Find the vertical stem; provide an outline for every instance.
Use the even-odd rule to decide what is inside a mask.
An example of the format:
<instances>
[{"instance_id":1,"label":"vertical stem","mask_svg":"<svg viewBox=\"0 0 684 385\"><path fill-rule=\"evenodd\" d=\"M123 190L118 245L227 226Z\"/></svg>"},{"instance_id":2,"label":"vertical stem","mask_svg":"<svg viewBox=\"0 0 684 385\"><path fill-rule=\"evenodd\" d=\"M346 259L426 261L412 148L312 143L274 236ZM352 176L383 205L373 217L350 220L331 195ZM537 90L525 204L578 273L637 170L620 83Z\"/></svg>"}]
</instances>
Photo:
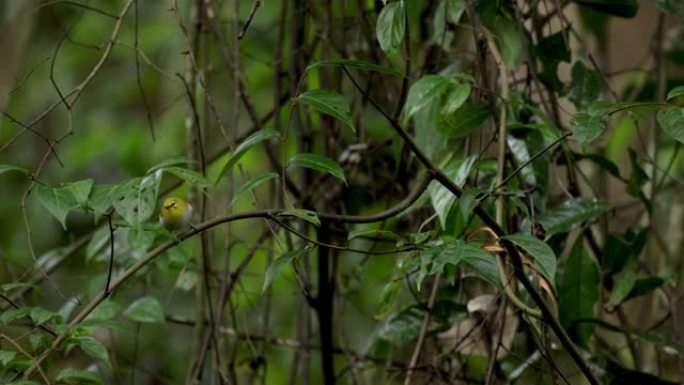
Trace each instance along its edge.
<instances>
[{"instance_id":1,"label":"vertical stem","mask_svg":"<svg viewBox=\"0 0 684 385\"><path fill-rule=\"evenodd\" d=\"M335 381L333 362L333 341L332 337L333 307L333 290L330 272L330 249L326 247L318 247L318 294L316 300L316 310L319 322L319 333L321 349L321 355L324 383L326 385L334 385ZM319 242L326 243L330 243L330 230L324 222L319 229L317 238Z\"/></svg>"}]
</instances>

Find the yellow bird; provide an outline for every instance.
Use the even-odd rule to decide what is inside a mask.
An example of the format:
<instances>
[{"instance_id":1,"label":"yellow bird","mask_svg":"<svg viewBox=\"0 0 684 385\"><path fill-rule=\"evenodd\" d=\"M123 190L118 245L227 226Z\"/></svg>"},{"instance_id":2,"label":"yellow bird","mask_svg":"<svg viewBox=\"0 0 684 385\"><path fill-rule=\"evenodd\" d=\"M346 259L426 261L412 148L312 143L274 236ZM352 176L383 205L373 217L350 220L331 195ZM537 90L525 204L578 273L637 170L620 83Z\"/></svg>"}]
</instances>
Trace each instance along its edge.
<instances>
[{"instance_id":1,"label":"yellow bird","mask_svg":"<svg viewBox=\"0 0 684 385\"><path fill-rule=\"evenodd\" d=\"M181 231L186 229L191 226L190 221L192 214L192 206L183 199L176 197L168 197L163 202L160 209L159 217L159 221L168 231Z\"/></svg>"}]
</instances>

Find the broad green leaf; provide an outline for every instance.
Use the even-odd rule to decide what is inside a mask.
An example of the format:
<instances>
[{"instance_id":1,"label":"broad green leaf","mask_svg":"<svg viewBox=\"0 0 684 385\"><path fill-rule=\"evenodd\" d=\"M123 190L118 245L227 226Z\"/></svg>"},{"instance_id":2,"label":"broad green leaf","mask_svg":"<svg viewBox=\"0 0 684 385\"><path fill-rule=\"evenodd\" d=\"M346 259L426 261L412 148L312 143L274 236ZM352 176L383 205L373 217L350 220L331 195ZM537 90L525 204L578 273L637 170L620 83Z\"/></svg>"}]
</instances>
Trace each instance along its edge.
<instances>
[{"instance_id":1,"label":"broad green leaf","mask_svg":"<svg viewBox=\"0 0 684 385\"><path fill-rule=\"evenodd\" d=\"M445 265L448 264L458 266L463 263L482 278L499 287L501 286L498 270L494 256L476 246L466 243L461 240L457 240L447 244L432 246L424 249L419 258L420 262L420 269L416 283L418 289L420 289L423 279L427 276L442 273Z\"/></svg>"},{"instance_id":2,"label":"broad green leaf","mask_svg":"<svg viewBox=\"0 0 684 385\"><path fill-rule=\"evenodd\" d=\"M579 345L586 348L594 327L590 325L575 325L576 320L594 318L594 307L599 298L599 271L595 263L583 248L583 243L580 239L576 244L564 266L563 273L559 282L558 287L559 320L562 325Z\"/></svg>"},{"instance_id":3,"label":"broad green leaf","mask_svg":"<svg viewBox=\"0 0 684 385\"><path fill-rule=\"evenodd\" d=\"M592 9L596 11L610 15L626 18L631 18L635 16L638 10L639 6L636 0L573 0L577 3Z\"/></svg>"},{"instance_id":4,"label":"broad green leaf","mask_svg":"<svg viewBox=\"0 0 684 385\"><path fill-rule=\"evenodd\" d=\"M421 78L410 87L404 107L404 122L405 122L429 102L442 95L444 90L448 88L452 83L447 77L439 75L426 75Z\"/></svg>"},{"instance_id":5,"label":"broad green leaf","mask_svg":"<svg viewBox=\"0 0 684 385\"><path fill-rule=\"evenodd\" d=\"M35 190L37 199L60 223L66 230L66 217L70 211L79 207L79 203L70 188L63 187L49 188L41 185L37 185Z\"/></svg>"},{"instance_id":6,"label":"broad green leaf","mask_svg":"<svg viewBox=\"0 0 684 385\"><path fill-rule=\"evenodd\" d=\"M297 250L293 250L286 252L271 262L266 271L264 281L262 288L262 293L264 293L270 285L275 276L282 270L284 266L288 264L303 253L306 249L301 249Z\"/></svg>"},{"instance_id":7,"label":"broad green leaf","mask_svg":"<svg viewBox=\"0 0 684 385\"><path fill-rule=\"evenodd\" d=\"M357 230L349 232L347 240L351 240L355 238L362 237L369 237L400 241L401 237L392 231L376 229L365 229L363 230Z\"/></svg>"},{"instance_id":8,"label":"broad green leaf","mask_svg":"<svg viewBox=\"0 0 684 385\"><path fill-rule=\"evenodd\" d=\"M16 356L17 356L17 352L14 351L0 350L0 364L3 366L8 366L11 361L13 361Z\"/></svg>"},{"instance_id":9,"label":"broad green leaf","mask_svg":"<svg viewBox=\"0 0 684 385\"><path fill-rule=\"evenodd\" d=\"M86 354L103 362L107 367L111 368L111 364L108 352L106 347L98 340L90 336L80 336L76 337L72 337L72 339Z\"/></svg>"},{"instance_id":10,"label":"broad green leaf","mask_svg":"<svg viewBox=\"0 0 684 385\"><path fill-rule=\"evenodd\" d=\"M146 323L165 323L164 311L160 302L155 297L147 296L134 301L123 313L124 316L134 321Z\"/></svg>"},{"instance_id":11,"label":"broad green leaf","mask_svg":"<svg viewBox=\"0 0 684 385\"><path fill-rule=\"evenodd\" d=\"M455 25L459 22L462 16L465 11L465 0L447 0L444 2L446 9L446 17L449 22Z\"/></svg>"},{"instance_id":12,"label":"broad green leaf","mask_svg":"<svg viewBox=\"0 0 684 385\"><path fill-rule=\"evenodd\" d=\"M571 129L573 130L574 136L583 149L590 143L597 139L606 129L607 114L602 111L580 111L573 116L570 122Z\"/></svg>"},{"instance_id":13,"label":"broad green leaf","mask_svg":"<svg viewBox=\"0 0 684 385\"><path fill-rule=\"evenodd\" d=\"M570 50L566 43L568 39L565 30L546 36L540 40L534 50L537 56L542 63L543 69L539 76L540 80L549 86L554 90L559 91L563 89L564 85L559 79L557 73L558 64L562 61L569 62L571 58Z\"/></svg>"},{"instance_id":14,"label":"broad green leaf","mask_svg":"<svg viewBox=\"0 0 684 385\"><path fill-rule=\"evenodd\" d=\"M56 376L56 380L61 383L77 385L102 385L103 383L101 377L98 373L90 371L82 370L71 368L65 368Z\"/></svg>"},{"instance_id":15,"label":"broad green leaf","mask_svg":"<svg viewBox=\"0 0 684 385\"><path fill-rule=\"evenodd\" d=\"M100 216L107 212L112 205L110 193L116 185L103 185L95 184L92 188L91 193L86 206L93 210L95 217L95 221Z\"/></svg>"},{"instance_id":16,"label":"broad green leaf","mask_svg":"<svg viewBox=\"0 0 684 385\"><path fill-rule=\"evenodd\" d=\"M660 126L666 133L679 142L684 143L684 108L676 107L666 107L660 109L657 113L657 120Z\"/></svg>"},{"instance_id":17,"label":"broad green leaf","mask_svg":"<svg viewBox=\"0 0 684 385\"><path fill-rule=\"evenodd\" d=\"M405 29L405 14L404 1L398 1L388 4L383 7L378 17L376 24L376 36L382 50L389 56L395 55L404 37Z\"/></svg>"},{"instance_id":18,"label":"broad green leaf","mask_svg":"<svg viewBox=\"0 0 684 385\"><path fill-rule=\"evenodd\" d=\"M91 179L84 180L65 184L64 188L71 192L72 195L80 207L86 207L93 185L93 180Z\"/></svg>"},{"instance_id":19,"label":"broad green leaf","mask_svg":"<svg viewBox=\"0 0 684 385\"><path fill-rule=\"evenodd\" d=\"M339 120L347 126L352 132L357 132L356 131L350 112L350 107L349 103L345 97L337 92L331 90L321 89L317 89L302 93L296 98L297 102L310 106L317 111L331 116Z\"/></svg>"},{"instance_id":20,"label":"broad green leaf","mask_svg":"<svg viewBox=\"0 0 684 385\"><path fill-rule=\"evenodd\" d=\"M25 307L17 309L11 309L3 311L0 315L0 324L7 325L16 319L25 317L29 315L31 308Z\"/></svg>"},{"instance_id":21,"label":"broad green leaf","mask_svg":"<svg viewBox=\"0 0 684 385\"><path fill-rule=\"evenodd\" d=\"M269 172L260 175L251 180L244 184L240 187L232 200L230 204L231 205L237 201L237 200L251 191L261 184L271 179L278 177L278 174L274 172Z\"/></svg>"},{"instance_id":22,"label":"broad green leaf","mask_svg":"<svg viewBox=\"0 0 684 385\"><path fill-rule=\"evenodd\" d=\"M122 216L126 222L133 226L137 226L148 220L156 210L156 203L162 171L158 170L152 174L148 175L143 178L134 178L111 189L110 194L110 199L116 212Z\"/></svg>"},{"instance_id":23,"label":"broad green leaf","mask_svg":"<svg viewBox=\"0 0 684 385\"><path fill-rule=\"evenodd\" d=\"M450 86L443 105L441 111L441 115L447 115L452 114L462 107L467 100L470 95L472 86L468 83L463 83Z\"/></svg>"},{"instance_id":24,"label":"broad green leaf","mask_svg":"<svg viewBox=\"0 0 684 385\"><path fill-rule=\"evenodd\" d=\"M428 189L433 207L439 218L443 228L445 227L450 209L456 198L447 188L433 181L430 185ZM443 170L450 179L460 187L464 184L466 179L476 162L477 158L475 155L462 160L456 159L451 161Z\"/></svg>"},{"instance_id":25,"label":"broad green leaf","mask_svg":"<svg viewBox=\"0 0 684 385\"><path fill-rule=\"evenodd\" d=\"M477 102L479 103L467 104L462 106L453 113L445 115L440 115L438 119L437 126L438 131L448 137L453 139L465 137L479 128L491 115L491 110L486 103Z\"/></svg>"},{"instance_id":26,"label":"broad green leaf","mask_svg":"<svg viewBox=\"0 0 684 385\"><path fill-rule=\"evenodd\" d=\"M26 175L30 175L31 171L29 169L21 167L10 165L0 165L0 174L1 174L14 171L22 173Z\"/></svg>"},{"instance_id":27,"label":"broad green leaf","mask_svg":"<svg viewBox=\"0 0 684 385\"><path fill-rule=\"evenodd\" d=\"M307 153L302 153L296 154L289 160L287 167L301 167L308 168L329 173L335 177L341 180L346 184L347 183L342 168L334 161L322 155Z\"/></svg>"},{"instance_id":28,"label":"broad green leaf","mask_svg":"<svg viewBox=\"0 0 684 385\"><path fill-rule=\"evenodd\" d=\"M159 169L163 169L171 166L182 165L186 165L193 163L198 163L198 162L188 157L183 156L179 157L175 157L164 161L154 166L147 171L146 175L150 174Z\"/></svg>"},{"instance_id":29,"label":"broad green leaf","mask_svg":"<svg viewBox=\"0 0 684 385\"><path fill-rule=\"evenodd\" d=\"M386 284L381 292L379 300L380 300L380 309L375 313L374 318L378 319L384 317L391 309L396 301L397 296L401 288L402 281L398 280L393 280Z\"/></svg>"},{"instance_id":30,"label":"broad green leaf","mask_svg":"<svg viewBox=\"0 0 684 385\"><path fill-rule=\"evenodd\" d=\"M198 272L194 271L183 270L178 276L174 285L175 287L187 292L194 288L199 280Z\"/></svg>"},{"instance_id":31,"label":"broad green leaf","mask_svg":"<svg viewBox=\"0 0 684 385\"><path fill-rule=\"evenodd\" d=\"M635 263L645 246L648 239L648 229L639 229L635 230L630 228L626 230L623 234L615 233L609 233L606 238L603 249L603 270L604 274L611 274L620 271L634 263Z\"/></svg>"},{"instance_id":32,"label":"broad green leaf","mask_svg":"<svg viewBox=\"0 0 684 385\"><path fill-rule=\"evenodd\" d=\"M631 269L627 269L622 272L619 278L615 283L611 292L609 300L609 305L616 306L620 304L625 301L629 294L632 290L636 281L636 276L635 272Z\"/></svg>"},{"instance_id":33,"label":"broad green leaf","mask_svg":"<svg viewBox=\"0 0 684 385\"><path fill-rule=\"evenodd\" d=\"M495 18L494 26L497 38L497 44L506 67L510 69L515 69L520 65L524 57L525 51L525 42L521 31L516 21L503 16L500 16Z\"/></svg>"},{"instance_id":34,"label":"broad green leaf","mask_svg":"<svg viewBox=\"0 0 684 385\"><path fill-rule=\"evenodd\" d=\"M426 311L425 305L421 304L414 304L406 308L391 318L380 327L379 334L380 338L397 343L404 343L412 341L418 337ZM430 322L428 326L427 332L431 334L445 330L460 316L467 314L467 309L465 305L456 303L450 300L442 299L437 299L433 305L431 312Z\"/></svg>"},{"instance_id":35,"label":"broad green leaf","mask_svg":"<svg viewBox=\"0 0 684 385\"><path fill-rule=\"evenodd\" d=\"M555 277L557 265L557 259L553 250L544 242L532 236L524 234L513 234L503 237L503 238L508 240L525 250L532 258L535 266L539 272L543 275L553 288L555 288Z\"/></svg>"},{"instance_id":36,"label":"broad green leaf","mask_svg":"<svg viewBox=\"0 0 684 385\"><path fill-rule=\"evenodd\" d=\"M568 93L568 97L573 103L578 110L582 110L586 105L598 99L601 88L601 75L596 71L587 69L581 61L576 61L572 68L572 82Z\"/></svg>"},{"instance_id":37,"label":"broad green leaf","mask_svg":"<svg viewBox=\"0 0 684 385\"><path fill-rule=\"evenodd\" d=\"M354 59L330 59L316 62L307 66L306 71L322 66L342 66L355 69L371 71L386 74L402 77L403 75L398 71L394 69L376 64Z\"/></svg>"},{"instance_id":38,"label":"broad green leaf","mask_svg":"<svg viewBox=\"0 0 684 385\"><path fill-rule=\"evenodd\" d=\"M88 315L84 321L101 320L107 320L113 318L117 315L120 310L120 305L113 300L109 299L101 304L92 312Z\"/></svg>"},{"instance_id":39,"label":"broad green leaf","mask_svg":"<svg viewBox=\"0 0 684 385\"><path fill-rule=\"evenodd\" d=\"M551 235L568 232L582 223L595 218L609 210L611 206L605 202L599 200L583 198L577 198L566 201L558 207L538 216L538 221L543 227L548 235Z\"/></svg>"},{"instance_id":40,"label":"broad green leaf","mask_svg":"<svg viewBox=\"0 0 684 385\"><path fill-rule=\"evenodd\" d=\"M314 211L307 210L303 209L291 208L282 211L278 216L293 216L304 220L316 226L320 226L320 220L317 215Z\"/></svg>"},{"instance_id":41,"label":"broad green leaf","mask_svg":"<svg viewBox=\"0 0 684 385\"><path fill-rule=\"evenodd\" d=\"M178 177L183 180L190 185L199 189L203 189L211 187L211 184L204 176L197 172L185 168L170 166L163 168L164 172L168 172Z\"/></svg>"},{"instance_id":42,"label":"broad green leaf","mask_svg":"<svg viewBox=\"0 0 684 385\"><path fill-rule=\"evenodd\" d=\"M240 144L238 146L221 170L215 183L216 185L220 180L240 159L245 153L255 145L266 140L280 138L279 132L273 129L262 129L249 136Z\"/></svg>"},{"instance_id":43,"label":"broad green leaf","mask_svg":"<svg viewBox=\"0 0 684 385\"><path fill-rule=\"evenodd\" d=\"M668 102L671 99L676 98L680 96L684 95L684 86L677 86L669 91L667 97Z\"/></svg>"},{"instance_id":44,"label":"broad green leaf","mask_svg":"<svg viewBox=\"0 0 684 385\"><path fill-rule=\"evenodd\" d=\"M30 309L29 316L33 321L36 325L40 325L52 318L60 319L62 317L58 313L47 310L43 308L38 307L34 307Z\"/></svg>"}]
</instances>

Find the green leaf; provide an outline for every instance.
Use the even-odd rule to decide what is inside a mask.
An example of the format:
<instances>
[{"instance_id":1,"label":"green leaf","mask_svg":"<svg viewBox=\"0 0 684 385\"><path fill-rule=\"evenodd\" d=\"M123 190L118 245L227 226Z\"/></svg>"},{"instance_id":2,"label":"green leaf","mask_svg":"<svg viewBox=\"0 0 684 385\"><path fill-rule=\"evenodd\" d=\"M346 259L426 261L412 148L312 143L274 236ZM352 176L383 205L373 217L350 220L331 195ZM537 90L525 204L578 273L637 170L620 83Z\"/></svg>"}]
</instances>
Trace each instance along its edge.
<instances>
[{"instance_id":1,"label":"green leaf","mask_svg":"<svg viewBox=\"0 0 684 385\"><path fill-rule=\"evenodd\" d=\"M273 129L262 129L247 137L235 150L224 166L222 168L216 180L215 185L219 182L222 177L236 164L245 153L255 145L266 140L280 138L279 132Z\"/></svg>"},{"instance_id":2,"label":"green leaf","mask_svg":"<svg viewBox=\"0 0 684 385\"><path fill-rule=\"evenodd\" d=\"M118 313L120 309L120 305L113 300L109 299L101 304L96 308L88 315L84 321L103 320L107 320L115 317Z\"/></svg>"},{"instance_id":3,"label":"green leaf","mask_svg":"<svg viewBox=\"0 0 684 385\"><path fill-rule=\"evenodd\" d=\"M92 357L97 359L101 361L109 368L111 368L111 364L108 352L106 347L98 340L90 336L80 336L76 337L71 337L85 353Z\"/></svg>"},{"instance_id":4,"label":"green leaf","mask_svg":"<svg viewBox=\"0 0 684 385\"><path fill-rule=\"evenodd\" d=\"M558 66L561 61L569 62L571 58L570 50L566 43L567 39L565 29L556 33L546 36L540 40L535 49L536 55L542 63L543 69L539 76L541 81L548 85L554 90L561 91L563 87L563 83L558 79L557 70Z\"/></svg>"},{"instance_id":5,"label":"green leaf","mask_svg":"<svg viewBox=\"0 0 684 385\"><path fill-rule=\"evenodd\" d=\"M274 277L280 273L284 266L288 264L300 255L306 250L304 249L300 249L298 250L293 250L286 252L271 262L266 271L264 281L262 288L262 293L264 293L270 285Z\"/></svg>"},{"instance_id":6,"label":"green leaf","mask_svg":"<svg viewBox=\"0 0 684 385\"><path fill-rule=\"evenodd\" d=\"M638 10L639 6L636 0L573 0L577 3L581 5L592 9L598 12L625 18L631 18L635 16Z\"/></svg>"},{"instance_id":7,"label":"green leaf","mask_svg":"<svg viewBox=\"0 0 684 385\"><path fill-rule=\"evenodd\" d=\"M557 259L553 250L544 242L532 236L524 234L514 234L503 237L525 250L532 258L537 269L546 279L551 284L552 288L555 288L555 277L557 266Z\"/></svg>"},{"instance_id":8,"label":"green leaf","mask_svg":"<svg viewBox=\"0 0 684 385\"><path fill-rule=\"evenodd\" d=\"M609 300L609 305L616 306L620 304L625 301L629 294L632 290L636 281L636 276L635 272L631 269L627 269L622 272L618 280L616 280L615 284L611 292Z\"/></svg>"},{"instance_id":9,"label":"green leaf","mask_svg":"<svg viewBox=\"0 0 684 385\"><path fill-rule=\"evenodd\" d=\"M375 313L374 318L381 318L385 316L391 309L396 301L396 299L401 288L401 280L393 280L385 285L380 295L380 309Z\"/></svg>"},{"instance_id":10,"label":"green leaf","mask_svg":"<svg viewBox=\"0 0 684 385\"><path fill-rule=\"evenodd\" d=\"M26 175L30 175L32 173L29 169L21 167L10 165L0 165L0 174L1 174L14 171L22 173Z\"/></svg>"},{"instance_id":11,"label":"green leaf","mask_svg":"<svg viewBox=\"0 0 684 385\"><path fill-rule=\"evenodd\" d=\"M386 74L402 77L403 75L398 71L394 69L386 67L380 65L359 60L349 59L330 59L316 62L307 66L306 71L322 66L341 66L351 68L376 72Z\"/></svg>"},{"instance_id":12,"label":"green leaf","mask_svg":"<svg viewBox=\"0 0 684 385\"><path fill-rule=\"evenodd\" d=\"M91 179L84 180L65 184L64 188L70 192L80 207L86 207L91 191L93 184L93 180Z\"/></svg>"},{"instance_id":13,"label":"green leaf","mask_svg":"<svg viewBox=\"0 0 684 385\"><path fill-rule=\"evenodd\" d=\"M71 368L65 368L56 376L56 380L67 384L80 385L102 385L103 383L101 377L98 373L90 371L82 370Z\"/></svg>"},{"instance_id":14,"label":"green leaf","mask_svg":"<svg viewBox=\"0 0 684 385\"><path fill-rule=\"evenodd\" d=\"M392 231L376 229L364 229L362 230L356 230L349 232L347 240L351 240L355 238L362 237L371 237L392 240L397 241L401 241L402 239L401 237Z\"/></svg>"},{"instance_id":15,"label":"green leaf","mask_svg":"<svg viewBox=\"0 0 684 385\"><path fill-rule=\"evenodd\" d=\"M52 318L56 318L58 319L62 317L59 314L39 307L34 307L30 309L29 316L33 321L36 325L40 325Z\"/></svg>"},{"instance_id":16,"label":"green leaf","mask_svg":"<svg viewBox=\"0 0 684 385\"><path fill-rule=\"evenodd\" d=\"M437 130L449 138L455 139L465 137L479 128L491 115L491 111L489 107L486 103L478 102L464 105L457 109L454 113L440 116L437 123Z\"/></svg>"},{"instance_id":17,"label":"green leaf","mask_svg":"<svg viewBox=\"0 0 684 385\"><path fill-rule=\"evenodd\" d=\"M165 323L164 311L160 302L155 297L147 296L134 301L123 313L124 316L134 321L146 323Z\"/></svg>"},{"instance_id":18,"label":"green leaf","mask_svg":"<svg viewBox=\"0 0 684 385\"><path fill-rule=\"evenodd\" d=\"M495 259L491 254L475 246L468 244L461 240L457 240L447 244L432 246L424 249L419 258L421 267L416 282L417 288L420 289L422 282L426 276L442 273L445 265L447 264L458 266L462 263L473 270L478 276L501 288L501 284Z\"/></svg>"},{"instance_id":19,"label":"green leaf","mask_svg":"<svg viewBox=\"0 0 684 385\"><path fill-rule=\"evenodd\" d=\"M558 287L559 321L577 343L581 346L586 348L594 327L590 325L575 325L575 321L580 319L593 318L594 314L594 307L599 298L599 273L598 268L592 259L584 250L581 239L575 245L564 267Z\"/></svg>"},{"instance_id":20,"label":"green leaf","mask_svg":"<svg viewBox=\"0 0 684 385\"><path fill-rule=\"evenodd\" d=\"M667 97L668 102L671 99L676 98L680 96L684 95L684 86L677 86L669 91Z\"/></svg>"},{"instance_id":21,"label":"green leaf","mask_svg":"<svg viewBox=\"0 0 684 385\"><path fill-rule=\"evenodd\" d=\"M132 225L137 226L148 220L156 210L156 201L162 173L160 169L151 174L141 178L135 178L117 186L113 187L110 191L110 199L116 212L122 216L126 222Z\"/></svg>"},{"instance_id":22,"label":"green leaf","mask_svg":"<svg viewBox=\"0 0 684 385\"><path fill-rule=\"evenodd\" d=\"M295 208L291 208L282 211L278 216L293 216L304 220L316 226L320 226L320 220L315 212L310 210L300 209Z\"/></svg>"},{"instance_id":23,"label":"green leaf","mask_svg":"<svg viewBox=\"0 0 684 385\"><path fill-rule=\"evenodd\" d=\"M435 98L442 95L443 91L453 83L447 77L438 75L426 75L421 78L412 85L409 89L404 107L404 122L405 122L418 111Z\"/></svg>"},{"instance_id":24,"label":"green leaf","mask_svg":"<svg viewBox=\"0 0 684 385\"><path fill-rule=\"evenodd\" d=\"M289 161L287 167L301 167L308 168L329 173L335 177L341 180L346 184L347 183L342 168L334 161L322 155L307 153L301 153L299 154L295 154Z\"/></svg>"},{"instance_id":25,"label":"green leaf","mask_svg":"<svg viewBox=\"0 0 684 385\"><path fill-rule=\"evenodd\" d=\"M568 93L568 97L573 103L578 110L582 110L586 105L598 99L601 87L601 75L596 71L587 69L581 61L576 61L572 68L572 82Z\"/></svg>"},{"instance_id":26,"label":"green leaf","mask_svg":"<svg viewBox=\"0 0 684 385\"><path fill-rule=\"evenodd\" d=\"M684 143L684 108L674 107L666 107L660 109L657 113L657 120L660 126L666 133L679 142Z\"/></svg>"},{"instance_id":27,"label":"green leaf","mask_svg":"<svg viewBox=\"0 0 684 385\"><path fill-rule=\"evenodd\" d=\"M406 308L391 318L380 327L379 334L380 338L397 343L404 343L409 342L417 338L420 333L421 328L426 311L425 305L421 304L414 304ZM456 303L450 300L443 299L439 299L434 303L430 313L431 315L427 330L428 334L431 334L445 330L450 327L454 319L466 313L467 309L465 305Z\"/></svg>"},{"instance_id":28,"label":"green leaf","mask_svg":"<svg viewBox=\"0 0 684 385\"><path fill-rule=\"evenodd\" d=\"M610 205L603 201L592 199L580 198L577 198L566 201L558 207L538 216L538 221L543 227L548 235L551 235L568 232L583 222L593 219L611 209Z\"/></svg>"},{"instance_id":29,"label":"green leaf","mask_svg":"<svg viewBox=\"0 0 684 385\"><path fill-rule=\"evenodd\" d=\"M447 115L452 114L458 110L467 100L470 95L472 86L468 83L464 83L455 85L452 84L446 96L445 101L442 107L441 112L442 115Z\"/></svg>"},{"instance_id":30,"label":"green leaf","mask_svg":"<svg viewBox=\"0 0 684 385\"><path fill-rule=\"evenodd\" d=\"M10 362L12 362L17 355L17 353L13 351L1 350L0 351L0 364L3 366L8 366Z\"/></svg>"},{"instance_id":31,"label":"green leaf","mask_svg":"<svg viewBox=\"0 0 684 385\"><path fill-rule=\"evenodd\" d=\"M597 139L606 129L607 114L602 111L580 111L573 116L570 122L570 125L576 139L583 149L590 143Z\"/></svg>"},{"instance_id":32,"label":"green leaf","mask_svg":"<svg viewBox=\"0 0 684 385\"><path fill-rule=\"evenodd\" d=\"M443 228L445 227L451 207L456 199L455 195L450 192L447 188L436 182L432 182L428 189L433 207L439 218ZM460 187L464 184L467 177L475 164L477 160L477 156L472 156L465 159L455 159L448 163L443 171L450 179Z\"/></svg>"},{"instance_id":33,"label":"green leaf","mask_svg":"<svg viewBox=\"0 0 684 385\"><path fill-rule=\"evenodd\" d=\"M204 176L197 172L184 168L172 166L170 167L165 167L163 170L172 174L173 174L186 182L190 185L199 189L203 189L211 187L211 184Z\"/></svg>"},{"instance_id":34,"label":"green leaf","mask_svg":"<svg viewBox=\"0 0 684 385\"><path fill-rule=\"evenodd\" d=\"M180 157L175 157L164 161L156 165L151 168L145 173L146 175L150 174L159 169L163 169L171 166L182 165L186 165L194 163L198 163L198 162L188 157L182 156Z\"/></svg>"},{"instance_id":35,"label":"green leaf","mask_svg":"<svg viewBox=\"0 0 684 385\"><path fill-rule=\"evenodd\" d=\"M251 180L244 184L240 187L232 200L230 204L231 205L237 201L237 200L251 191L261 184L271 179L278 177L278 174L274 172L269 172L260 175Z\"/></svg>"},{"instance_id":36,"label":"green leaf","mask_svg":"<svg viewBox=\"0 0 684 385\"><path fill-rule=\"evenodd\" d=\"M516 21L503 16L495 17L494 26L495 31L498 39L497 44L500 47L501 55L507 68L511 69L515 69L521 64L524 57L525 49L525 41L519 28Z\"/></svg>"},{"instance_id":37,"label":"green leaf","mask_svg":"<svg viewBox=\"0 0 684 385\"><path fill-rule=\"evenodd\" d=\"M31 308L23 307L24 308L6 310L0 313L0 324L7 325L16 319L24 317L29 315Z\"/></svg>"},{"instance_id":38,"label":"green leaf","mask_svg":"<svg viewBox=\"0 0 684 385\"><path fill-rule=\"evenodd\" d=\"M112 204L111 198L110 194L112 190L117 185L103 185L95 184L92 188L91 193L86 206L93 210L94 214L96 218L108 211Z\"/></svg>"},{"instance_id":39,"label":"green leaf","mask_svg":"<svg viewBox=\"0 0 684 385\"><path fill-rule=\"evenodd\" d=\"M398 1L386 5L381 11L378 17L376 25L376 36L382 50L390 57L395 55L404 37L405 31L405 10L403 1Z\"/></svg>"},{"instance_id":40,"label":"green leaf","mask_svg":"<svg viewBox=\"0 0 684 385\"><path fill-rule=\"evenodd\" d=\"M354 134L356 131L350 112L350 105L346 98L342 95L334 91L323 89L317 89L302 93L296 98L297 102L307 105L321 113L329 115L339 120L347 126Z\"/></svg>"},{"instance_id":41,"label":"green leaf","mask_svg":"<svg viewBox=\"0 0 684 385\"><path fill-rule=\"evenodd\" d=\"M36 185L36 196L39 202L58 220L66 231L66 217L70 211L79 207L79 203L74 196L71 189L63 187L51 188L40 185Z\"/></svg>"}]
</instances>

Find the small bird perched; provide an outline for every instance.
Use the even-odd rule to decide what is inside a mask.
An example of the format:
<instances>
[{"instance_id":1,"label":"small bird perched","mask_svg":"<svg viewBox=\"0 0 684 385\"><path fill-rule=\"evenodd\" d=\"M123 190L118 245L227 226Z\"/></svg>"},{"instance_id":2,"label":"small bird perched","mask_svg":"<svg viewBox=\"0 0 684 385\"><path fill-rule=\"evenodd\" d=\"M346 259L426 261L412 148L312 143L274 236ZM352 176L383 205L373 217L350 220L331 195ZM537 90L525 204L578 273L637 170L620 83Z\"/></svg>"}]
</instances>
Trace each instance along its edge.
<instances>
[{"instance_id":1,"label":"small bird perched","mask_svg":"<svg viewBox=\"0 0 684 385\"><path fill-rule=\"evenodd\" d=\"M159 221L168 231L181 231L191 226L190 221L192 214L192 206L183 199L176 197L168 197L163 202L160 209L159 217Z\"/></svg>"}]
</instances>

